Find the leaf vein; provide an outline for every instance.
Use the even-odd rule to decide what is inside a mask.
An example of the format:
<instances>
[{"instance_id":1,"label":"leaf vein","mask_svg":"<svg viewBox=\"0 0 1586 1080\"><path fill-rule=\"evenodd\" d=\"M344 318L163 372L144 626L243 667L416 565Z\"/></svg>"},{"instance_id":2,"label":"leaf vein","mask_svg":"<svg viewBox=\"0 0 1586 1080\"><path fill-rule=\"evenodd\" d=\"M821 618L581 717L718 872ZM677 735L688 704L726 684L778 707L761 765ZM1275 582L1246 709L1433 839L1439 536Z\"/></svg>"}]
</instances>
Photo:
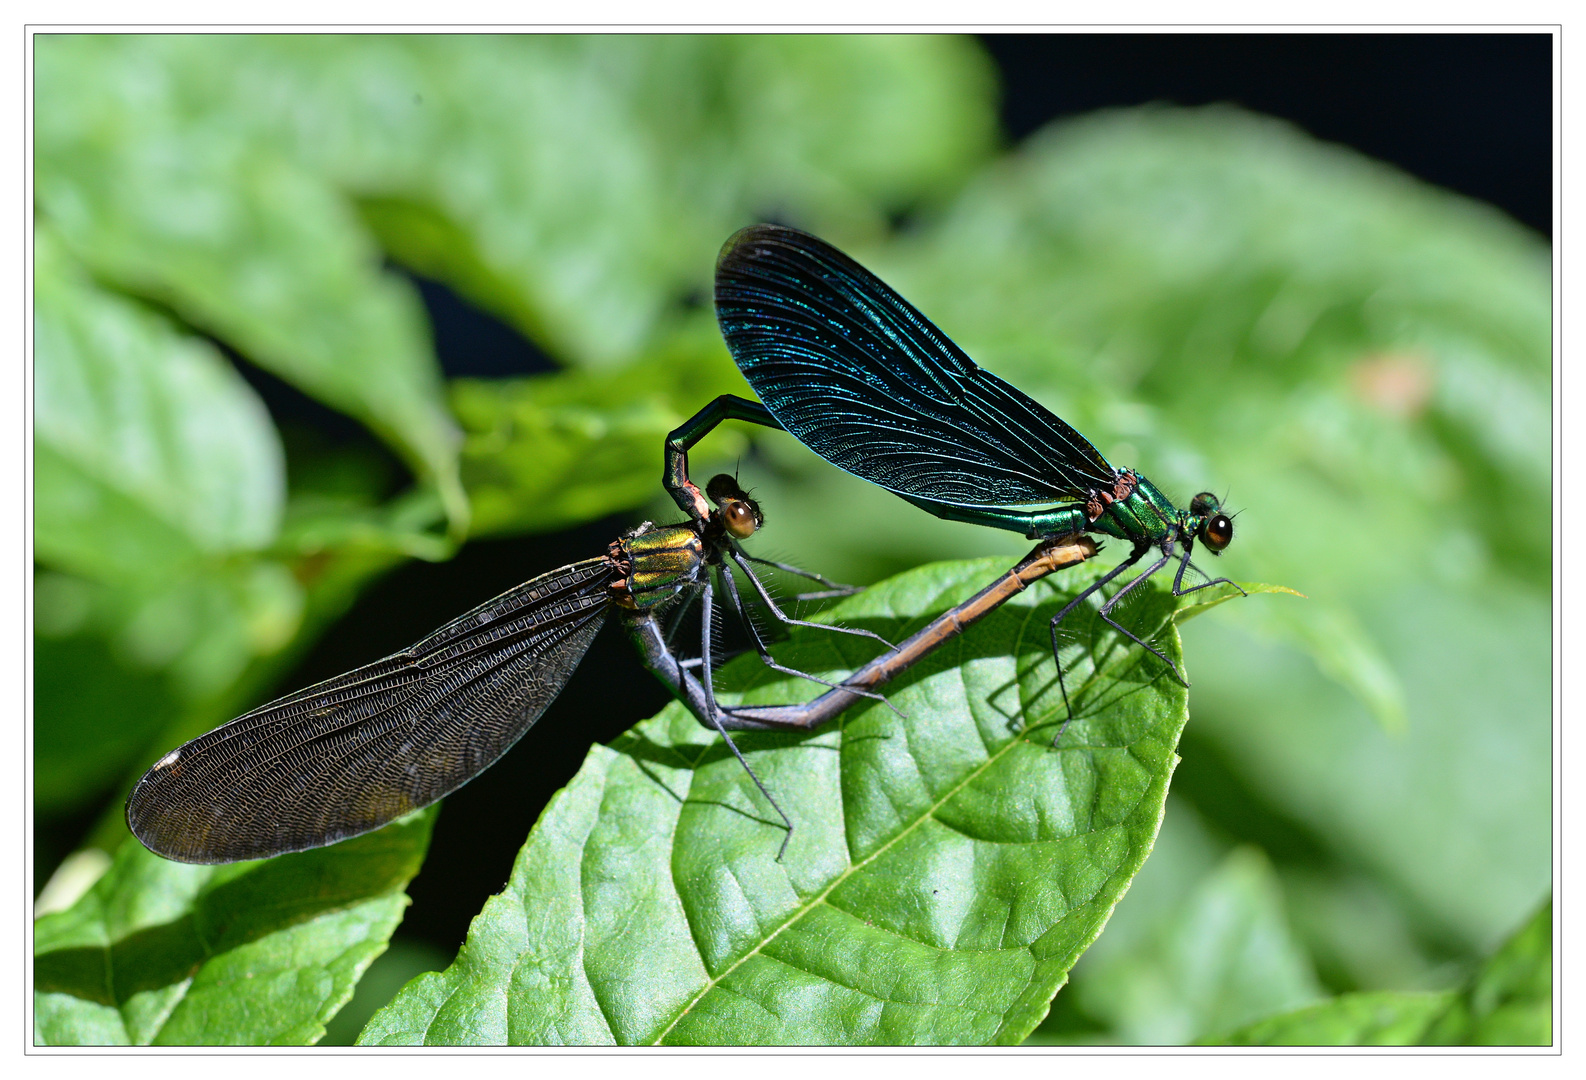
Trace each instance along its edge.
<instances>
[{"instance_id":1,"label":"leaf vein","mask_svg":"<svg viewBox=\"0 0 1586 1080\"><path fill-rule=\"evenodd\" d=\"M862 860L853 862L819 893L797 908L763 940L716 976L707 979L702 987L678 1012L671 1022L656 1035L650 1045L660 1045L681 1020L713 989L750 959L759 954L782 933L819 904L824 903L836 888L880 858L926 821L933 820L937 810L1023 740L1020 736L1013 736L998 750L945 791L920 812L912 822Z\"/></svg>"},{"instance_id":2,"label":"leaf vein","mask_svg":"<svg viewBox=\"0 0 1586 1080\"><path fill-rule=\"evenodd\" d=\"M794 964L771 953L765 953L764 958L803 974L820 979L832 985L855 993L883 1004L934 1006L963 1009L968 1012L990 1016L1000 1016L1002 1011L994 1008L978 1007L968 1001L953 1001L914 999L888 996ZM907 941L915 940L880 927L874 927ZM741 999L752 1000L728 987L723 987L724 991L733 993ZM954 950L944 950L934 946L927 946L939 952L949 953ZM828 905L852 917L852 913Z\"/></svg>"}]
</instances>

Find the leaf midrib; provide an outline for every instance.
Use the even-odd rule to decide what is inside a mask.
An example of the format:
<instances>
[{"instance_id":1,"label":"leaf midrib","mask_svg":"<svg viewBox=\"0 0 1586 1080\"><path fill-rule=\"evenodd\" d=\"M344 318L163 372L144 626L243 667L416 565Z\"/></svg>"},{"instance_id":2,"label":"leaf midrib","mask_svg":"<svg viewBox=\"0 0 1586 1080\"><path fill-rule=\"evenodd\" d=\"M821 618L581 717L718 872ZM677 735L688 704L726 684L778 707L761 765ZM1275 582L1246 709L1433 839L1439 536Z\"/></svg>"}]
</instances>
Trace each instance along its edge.
<instances>
[{"instance_id":1,"label":"leaf midrib","mask_svg":"<svg viewBox=\"0 0 1586 1080\"><path fill-rule=\"evenodd\" d=\"M909 824L859 862L851 863L848 868L836 876L828 886L795 909L786 919L754 947L716 976L708 978L703 987L679 1011L672 1021L656 1035L649 1045L659 1046L680 1021L713 989L749 960L758 955L785 930L826 900L836 888L862 870L928 820L934 820L936 811L960 791L1025 739L1022 731L1017 737L1008 740L1002 748L990 754L982 764L969 771L956 783L927 805L926 809Z\"/></svg>"}]
</instances>

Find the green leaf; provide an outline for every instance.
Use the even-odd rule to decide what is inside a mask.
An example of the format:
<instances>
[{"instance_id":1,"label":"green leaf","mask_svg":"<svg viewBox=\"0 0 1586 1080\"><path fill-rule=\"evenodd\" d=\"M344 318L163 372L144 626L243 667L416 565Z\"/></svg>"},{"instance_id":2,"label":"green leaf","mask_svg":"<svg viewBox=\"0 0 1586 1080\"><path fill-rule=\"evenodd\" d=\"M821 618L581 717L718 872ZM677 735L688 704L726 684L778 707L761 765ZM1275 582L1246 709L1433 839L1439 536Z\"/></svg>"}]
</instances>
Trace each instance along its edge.
<instances>
[{"instance_id":1,"label":"green leaf","mask_svg":"<svg viewBox=\"0 0 1586 1080\"><path fill-rule=\"evenodd\" d=\"M41 609L41 631L61 622L53 602L70 596L78 609L67 632L92 626L107 633L132 671L168 669L188 696L208 694L229 682L253 657L278 650L297 630L303 607L302 589L285 567L260 555L280 531L285 478L281 444L262 402L212 346L173 327L166 319L90 283L45 227L36 229L35 554L41 564L67 571Z\"/></svg>"},{"instance_id":2,"label":"green leaf","mask_svg":"<svg viewBox=\"0 0 1586 1080\"><path fill-rule=\"evenodd\" d=\"M1441 588L1411 578L1360 607L1366 627L1385 646L1386 660L1405 688L1408 724L1402 733L1391 732L1309 659L1285 647L1265 632L1266 615L1251 604L1226 605L1218 619L1197 620L1183 630L1195 668L1196 736L1209 742L1263 799L1309 831L1330 853L1395 889L1422 938L1479 958L1484 944L1513 924L1549 886L1551 875L1551 691L1548 677L1550 626L1547 601L1504 587ZM1285 702L1283 724L1262 723L1278 700Z\"/></svg>"},{"instance_id":3,"label":"green leaf","mask_svg":"<svg viewBox=\"0 0 1586 1080\"><path fill-rule=\"evenodd\" d=\"M307 105L282 119L312 130L292 133L354 190L378 194L365 208L383 243L407 265L445 281L507 318L559 359L578 366L617 369L665 337L678 316L678 297L708 290L712 259L726 235L773 206L810 221L838 222L873 234L884 227L883 210L932 198L962 182L995 143L994 93L988 62L968 41L938 36L603 36L415 37L275 51L273 79L300 68L289 90ZM357 131L358 138L328 139L324 131Z\"/></svg>"},{"instance_id":4,"label":"green leaf","mask_svg":"<svg viewBox=\"0 0 1586 1080\"><path fill-rule=\"evenodd\" d=\"M1053 749L1064 711L1052 668L1047 622L1085 576L1035 586L923 661L888 689L901 717L882 703L851 709L840 724L810 735L742 734L736 742L796 824L784 862L775 861L783 835L774 814L719 739L675 705L607 747L595 747L577 777L551 802L520 854L506 891L488 902L452 967L414 982L364 1030L364 1044L463 1043L864 1044L1019 1043L1040 1020L1075 959L1094 939L1148 853L1160 822L1187 696L1157 662L1086 621L1074 628L1083 650L1066 649L1078 717ZM842 603L829 618L899 639L1007 568L1005 560L982 560L910 571ZM875 651L847 635L804 630L777 656L784 663L838 677ZM793 700L810 689L746 657L725 668L717 682L756 702ZM1152 591L1127 615L1175 661L1179 654L1169 598Z\"/></svg>"},{"instance_id":5,"label":"green leaf","mask_svg":"<svg viewBox=\"0 0 1586 1080\"><path fill-rule=\"evenodd\" d=\"M1382 992L1349 994L1261 1021L1236 1031L1222 1041L1238 1045L1431 1045L1552 1046L1552 904L1550 899L1460 990L1439 992Z\"/></svg>"},{"instance_id":6,"label":"green leaf","mask_svg":"<svg viewBox=\"0 0 1586 1080\"><path fill-rule=\"evenodd\" d=\"M452 428L444 411L421 310L411 289L381 268L381 249L504 316L561 360L617 370L693 319L682 299L706 290L711 259L723 237L768 205L875 233L888 212L936 196L960 182L995 144L994 90L987 61L968 41L937 36L311 36L52 36L38 55L38 207L96 274L161 303L320 400L365 422L435 484L458 535L466 518Z\"/></svg>"},{"instance_id":7,"label":"green leaf","mask_svg":"<svg viewBox=\"0 0 1586 1080\"><path fill-rule=\"evenodd\" d=\"M124 289L158 301L308 393L368 424L436 485L456 525L466 522L467 509L456 473L456 436L442 404L439 370L431 353L422 308L412 289L382 269L379 255L347 198L277 147L252 140L236 114L213 108L200 86L190 84L195 50L226 50L208 38L108 38L56 35L41 43L37 71L37 199L41 212L76 256Z\"/></svg>"},{"instance_id":8,"label":"green leaf","mask_svg":"<svg viewBox=\"0 0 1586 1080\"><path fill-rule=\"evenodd\" d=\"M1495 953L1450 1005L1448 1011L1431 1025L1422 1040L1428 1044L1453 1045L1551 1045L1553 1041L1552 1016L1553 980L1553 907L1551 896L1528 922Z\"/></svg>"},{"instance_id":9,"label":"green leaf","mask_svg":"<svg viewBox=\"0 0 1586 1080\"><path fill-rule=\"evenodd\" d=\"M155 576L186 560L261 549L273 541L280 524L285 483L282 447L263 403L210 344L180 331L150 311L93 285L45 227L35 229L35 451L37 458L35 544L39 558L101 580Z\"/></svg>"},{"instance_id":10,"label":"green leaf","mask_svg":"<svg viewBox=\"0 0 1586 1080\"><path fill-rule=\"evenodd\" d=\"M946 38L854 36L821 40L701 37L96 37L59 35L39 58L39 203L76 253L106 279L161 302L308 392L366 422L435 482L456 531L467 515L456 475L456 448L414 295L382 269L368 226L407 264L445 279L509 318L568 360L620 365L672 328L678 296L703 285L715 247L752 206L776 204L880 221L869 199L908 201L958 179L990 148L994 129L987 65L967 44Z\"/></svg>"},{"instance_id":11,"label":"green leaf","mask_svg":"<svg viewBox=\"0 0 1586 1080\"><path fill-rule=\"evenodd\" d=\"M943 35L749 35L723 40L725 83L733 90L726 119L751 170L747 209L783 198L798 198L802 213L831 218L839 208L844 217L871 216L877 207L894 208L949 190L965 180L997 141L995 74L986 56L966 38Z\"/></svg>"},{"instance_id":12,"label":"green leaf","mask_svg":"<svg viewBox=\"0 0 1586 1080\"><path fill-rule=\"evenodd\" d=\"M187 866L159 858L132 841L122 846L108 872L68 911L42 917L34 925L35 1044L42 1045L298 1045L315 1042L330 1017L347 1001L360 974L384 949L408 902L403 890L423 859L435 814L434 810L408 817L380 831L324 849L269 860L218 867Z\"/></svg>"},{"instance_id":13,"label":"green leaf","mask_svg":"<svg viewBox=\"0 0 1586 1080\"><path fill-rule=\"evenodd\" d=\"M1181 901L1135 942L1087 961L1073 988L1082 1011L1104 1022L1118 1041L1132 1045L1179 1045L1318 996L1319 988L1303 951L1287 925L1280 886L1266 858L1256 849L1241 846L1181 896Z\"/></svg>"},{"instance_id":14,"label":"green leaf","mask_svg":"<svg viewBox=\"0 0 1586 1080\"><path fill-rule=\"evenodd\" d=\"M367 527L355 537L341 515L338 529L305 539L300 520L283 532L285 473L281 441L261 400L217 349L149 308L94 284L46 224L35 229L35 555L41 566L36 607L38 703L36 810L60 814L111 792L127 770L144 767L161 751L158 733L164 727L205 730L232 715L235 703L227 693L252 666L278 656L303 628L327 562L357 544L378 551L396 547L425 554L417 528ZM328 554L327 539L344 550Z\"/></svg>"}]
</instances>

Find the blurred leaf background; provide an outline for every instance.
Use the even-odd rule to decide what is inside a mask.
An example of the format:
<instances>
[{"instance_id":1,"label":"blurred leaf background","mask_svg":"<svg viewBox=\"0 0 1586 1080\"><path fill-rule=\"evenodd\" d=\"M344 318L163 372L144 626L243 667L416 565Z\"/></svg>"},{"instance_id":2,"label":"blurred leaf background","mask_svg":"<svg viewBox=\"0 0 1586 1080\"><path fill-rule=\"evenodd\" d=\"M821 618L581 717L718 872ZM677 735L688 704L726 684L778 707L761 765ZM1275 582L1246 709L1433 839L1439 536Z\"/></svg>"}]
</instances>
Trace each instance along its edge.
<instances>
[{"instance_id":1,"label":"blurred leaf background","mask_svg":"<svg viewBox=\"0 0 1586 1080\"><path fill-rule=\"evenodd\" d=\"M999 125L999 73L982 43L950 37L162 36L35 37L34 738L35 892L75 849L113 850L125 837L119 803L132 780L166 749L272 696L392 651L501 588L592 553L637 519L673 519L658 485L663 434L717 393L747 393L716 333L708 292L715 250L741 224L776 218L828 237L897 287L968 351L1180 499L1213 487L1243 514L1220 572L1297 587L1308 602L1228 604L1185 628L1192 713L1159 847L1038 1035L1049 1040L1177 1043L1210 1038L1343 992L1455 989L1551 892L1551 285L1548 241L1499 212L1275 119L1231 106L1116 108L1064 118L1011 145ZM412 972L445 964L549 793L568 780L591 740L610 739L666 700L608 634L558 704L508 760L446 804L407 924L329 1037L342 1040ZM788 438L737 429L702 446L694 469L736 465L769 510L756 550L861 583L938 558L1022 554L1018 537L936 520L824 464ZM1271 38L1229 38L1218 49L1273 50ZM1451 64L1474 39L1444 38Z\"/></svg>"}]
</instances>

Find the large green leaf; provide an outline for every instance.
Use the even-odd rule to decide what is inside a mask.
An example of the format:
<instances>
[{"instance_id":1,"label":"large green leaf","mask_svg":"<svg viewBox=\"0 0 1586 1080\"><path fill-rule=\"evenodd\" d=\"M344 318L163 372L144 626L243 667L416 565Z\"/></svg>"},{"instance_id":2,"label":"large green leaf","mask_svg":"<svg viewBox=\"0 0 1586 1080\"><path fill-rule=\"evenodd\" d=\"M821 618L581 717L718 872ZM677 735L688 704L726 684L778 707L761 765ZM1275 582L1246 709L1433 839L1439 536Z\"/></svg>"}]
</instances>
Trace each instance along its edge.
<instances>
[{"instance_id":1,"label":"large green leaf","mask_svg":"<svg viewBox=\"0 0 1586 1080\"><path fill-rule=\"evenodd\" d=\"M1038 1023L1077 956L1093 941L1152 846L1186 714L1186 691L1156 661L1083 620L1074 637L1088 648L1065 649L1079 716L1053 749L1063 710L1052 667L1047 621L1083 577L1035 586L909 671L888 693L902 717L881 703L853 709L840 724L805 737L741 734L737 743L796 824L784 861L775 861L782 834L774 814L720 740L675 705L591 757L536 825L504 893L488 902L452 968L414 981L362 1034L363 1043L883 1043L1018 1043ZM1006 562L983 560L922 568L879 585L833 609L830 618L898 638L985 584ZM778 657L805 670L841 673L869 654L862 643L828 631L800 632ZM720 685L744 688L746 701L788 700L808 688L770 672L749 656L724 669ZM1127 614L1172 657L1179 656L1169 598L1153 592Z\"/></svg>"},{"instance_id":2,"label":"large green leaf","mask_svg":"<svg viewBox=\"0 0 1586 1080\"><path fill-rule=\"evenodd\" d=\"M126 289L157 300L307 392L369 424L437 484L454 519L466 521L466 508L456 473L456 438L442 404L439 372L430 351L422 309L412 290L380 267L380 254L345 198L282 149L249 138L250 128L205 89L181 51L225 50L218 38L128 38L58 35L41 39L37 55L36 184L38 206L77 257ZM267 108L261 99L247 111Z\"/></svg>"},{"instance_id":3,"label":"large green leaf","mask_svg":"<svg viewBox=\"0 0 1586 1080\"><path fill-rule=\"evenodd\" d=\"M362 971L382 952L408 901L403 889L417 871L426 850L435 812L429 811L334 847L267 860L219 867L188 866L163 860L131 841L122 846L109 870L68 910L40 918L34 925L34 1040L38 1045L300 1045L317 1041L327 1020L348 1000Z\"/></svg>"},{"instance_id":4,"label":"large green leaf","mask_svg":"<svg viewBox=\"0 0 1586 1080\"><path fill-rule=\"evenodd\" d=\"M262 402L210 343L184 332L163 316L91 282L46 226L35 229L34 551L37 562L35 605L36 652L35 806L43 812L72 810L105 792L188 700L215 694L258 658L275 653L300 629L305 590L271 550L281 529L285 483L282 446Z\"/></svg>"},{"instance_id":5,"label":"large green leaf","mask_svg":"<svg viewBox=\"0 0 1586 1080\"><path fill-rule=\"evenodd\" d=\"M263 403L209 343L185 333L148 310L95 286L61 248L50 229L35 230L35 449L38 473L35 541L38 557L99 580L144 579L201 557L260 550L272 542L280 525L285 483L282 449Z\"/></svg>"},{"instance_id":6,"label":"large green leaf","mask_svg":"<svg viewBox=\"0 0 1586 1080\"><path fill-rule=\"evenodd\" d=\"M166 318L91 283L46 227L35 231L34 551L44 571L37 576L35 673L39 690L34 765L38 808L68 810L103 791L185 698L207 695L230 683L254 658L276 652L299 629L304 591L283 564L265 554L280 532L285 483L281 444L261 401L212 345L175 327Z\"/></svg>"},{"instance_id":7,"label":"large green leaf","mask_svg":"<svg viewBox=\"0 0 1586 1080\"><path fill-rule=\"evenodd\" d=\"M1460 990L1436 992L1383 992L1350 994L1253 1023L1220 1041L1241 1045L1431 1045L1547 1046L1553 1043L1552 1014L1552 904L1549 900Z\"/></svg>"},{"instance_id":8,"label":"large green leaf","mask_svg":"<svg viewBox=\"0 0 1586 1080\"><path fill-rule=\"evenodd\" d=\"M957 184L993 145L993 101L987 63L964 41L941 37L499 36L52 35L39 41L36 121L38 205L81 259L125 289L157 300L312 395L368 424L436 486L457 532L468 513L457 476L456 447L416 295L380 265L381 248L512 321L560 359L619 368L665 338L707 282L712 255L721 238L763 207L783 207L877 231L887 212Z\"/></svg>"}]
</instances>

